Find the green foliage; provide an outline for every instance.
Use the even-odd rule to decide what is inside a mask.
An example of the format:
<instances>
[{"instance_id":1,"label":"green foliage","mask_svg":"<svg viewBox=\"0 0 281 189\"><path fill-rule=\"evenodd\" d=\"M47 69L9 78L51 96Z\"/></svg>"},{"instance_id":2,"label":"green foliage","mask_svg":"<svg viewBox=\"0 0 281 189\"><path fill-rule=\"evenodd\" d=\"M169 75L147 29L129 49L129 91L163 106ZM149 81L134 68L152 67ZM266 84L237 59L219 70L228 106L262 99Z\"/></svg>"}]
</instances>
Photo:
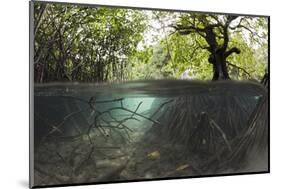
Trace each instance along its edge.
<instances>
[{"instance_id":1,"label":"green foliage","mask_svg":"<svg viewBox=\"0 0 281 189\"><path fill-rule=\"evenodd\" d=\"M267 47L263 46L264 47L259 47L253 48L243 40L243 36L240 33L233 35L231 43L236 46L241 50L241 53L237 56L230 56L228 61L243 69L239 69L235 67L231 66L229 66L229 70L231 75L233 79L241 80L246 79L250 79L261 80L264 75L267 65L267 55L263 54L266 49L267 52ZM245 71L241 70L244 69Z\"/></svg>"},{"instance_id":2,"label":"green foliage","mask_svg":"<svg viewBox=\"0 0 281 189\"><path fill-rule=\"evenodd\" d=\"M138 44L143 38L142 34L146 27L145 22L145 17L140 11L124 9L98 8L94 8L69 5L68 6L57 4L46 4L44 14L41 21L41 24L35 34L35 80L42 82L67 80L74 81L97 81L122 80L126 78L126 69L129 57L136 52L136 48ZM35 10L35 18L39 18L40 10L44 4L36 3Z\"/></svg>"},{"instance_id":3,"label":"green foliage","mask_svg":"<svg viewBox=\"0 0 281 189\"><path fill-rule=\"evenodd\" d=\"M162 79L173 78L172 70L170 67L170 56L164 48L160 45L156 45L153 47L146 47L142 50L138 51L135 56L134 55L130 61L132 65L131 72L132 74L130 79L136 80L149 79Z\"/></svg>"},{"instance_id":4,"label":"green foliage","mask_svg":"<svg viewBox=\"0 0 281 189\"><path fill-rule=\"evenodd\" d=\"M212 75L211 65L209 64L208 63L208 53L203 49L198 46L198 42L200 45L205 43L201 37L193 34L187 37L187 36L180 35L178 34L173 34L169 39L169 43L171 46L172 52L171 52L173 59L172 58L173 66L175 70L175 77L179 78L184 71L188 69L190 74L190 77L196 79L210 79Z\"/></svg>"},{"instance_id":5,"label":"green foliage","mask_svg":"<svg viewBox=\"0 0 281 189\"><path fill-rule=\"evenodd\" d=\"M50 4L35 2L35 30L35 55L34 60L35 82L72 81L93 82L150 79L182 78L184 72L188 73L188 78L204 80L212 80L213 67L208 61L210 53L206 48L208 44L202 33L189 31L175 31L172 25L187 26L192 25L200 29L219 22L225 23L229 17L222 15L216 15L197 13L177 13L161 11L154 11L78 6L72 5ZM268 46L267 18L240 17L229 26L228 33L229 38L228 49L235 47L239 48L241 53L227 57L229 75L233 79L241 80L246 79L260 80L264 74L267 66ZM223 45L222 28L217 26L213 31L219 46ZM156 26L159 28L152 30L152 28ZM246 27L237 27L241 24Z\"/></svg>"}]
</instances>

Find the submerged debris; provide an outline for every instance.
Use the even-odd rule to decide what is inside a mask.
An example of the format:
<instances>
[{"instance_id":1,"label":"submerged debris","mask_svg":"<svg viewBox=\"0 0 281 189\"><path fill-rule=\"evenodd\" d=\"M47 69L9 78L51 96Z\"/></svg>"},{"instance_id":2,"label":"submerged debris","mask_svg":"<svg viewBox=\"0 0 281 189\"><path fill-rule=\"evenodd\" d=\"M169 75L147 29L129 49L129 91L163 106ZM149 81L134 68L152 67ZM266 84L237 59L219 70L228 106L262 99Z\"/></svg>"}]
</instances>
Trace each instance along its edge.
<instances>
[{"instance_id":1,"label":"submerged debris","mask_svg":"<svg viewBox=\"0 0 281 189\"><path fill-rule=\"evenodd\" d=\"M36 116L35 121L35 185L74 183L102 182L106 181L148 179L171 177L181 177L250 171L267 171L268 135L268 98L266 90L261 86L243 84L241 88L247 87L247 91L238 95L224 95L225 84L210 85L213 89L208 93L199 92L205 90L207 85L193 84L189 87L196 88L193 94L189 90L187 95L174 96L174 95L156 98L152 105L148 106L145 102L145 98L141 99L134 97L134 106L129 106L125 97L101 99L97 96L67 96L63 95L51 96L36 96L35 103ZM259 166L253 166L258 160ZM143 106L149 107L145 110Z\"/></svg>"}]
</instances>

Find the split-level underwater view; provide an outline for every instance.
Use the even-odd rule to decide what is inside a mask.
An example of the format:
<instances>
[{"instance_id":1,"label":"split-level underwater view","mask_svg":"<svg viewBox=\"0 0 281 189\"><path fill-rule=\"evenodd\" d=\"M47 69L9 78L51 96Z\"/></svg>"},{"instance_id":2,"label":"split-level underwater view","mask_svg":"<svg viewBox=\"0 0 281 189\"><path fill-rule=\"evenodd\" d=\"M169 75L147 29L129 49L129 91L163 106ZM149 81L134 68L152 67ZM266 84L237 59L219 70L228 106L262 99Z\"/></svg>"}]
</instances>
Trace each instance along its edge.
<instances>
[{"instance_id":1,"label":"split-level underwater view","mask_svg":"<svg viewBox=\"0 0 281 189\"><path fill-rule=\"evenodd\" d=\"M269 173L269 122L268 17L262 16L231 15L225 14L185 12L161 10L135 9L115 7L78 5L33 1L30 6L33 17L34 44L33 73L31 81L33 86L31 116L31 187L68 185L75 184L116 182L238 174L243 173Z\"/></svg>"}]
</instances>

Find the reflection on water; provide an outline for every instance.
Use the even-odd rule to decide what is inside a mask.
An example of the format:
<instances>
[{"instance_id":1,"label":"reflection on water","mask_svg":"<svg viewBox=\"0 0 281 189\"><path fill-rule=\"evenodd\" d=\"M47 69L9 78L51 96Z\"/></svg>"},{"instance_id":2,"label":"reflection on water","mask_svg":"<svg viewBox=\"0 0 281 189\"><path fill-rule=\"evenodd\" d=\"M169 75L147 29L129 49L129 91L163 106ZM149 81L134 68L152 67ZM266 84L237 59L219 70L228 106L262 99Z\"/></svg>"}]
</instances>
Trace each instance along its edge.
<instances>
[{"instance_id":1,"label":"reflection on water","mask_svg":"<svg viewBox=\"0 0 281 189\"><path fill-rule=\"evenodd\" d=\"M170 80L172 81L147 81L112 84L89 84L69 83L36 85L34 91L34 125L35 169L34 176L36 185L83 183L111 181L193 176L213 174L261 171L267 171L267 150L268 120L267 113L268 109L267 92L263 87L256 83L226 82L205 82ZM255 165L248 163L255 161Z\"/></svg>"}]
</instances>

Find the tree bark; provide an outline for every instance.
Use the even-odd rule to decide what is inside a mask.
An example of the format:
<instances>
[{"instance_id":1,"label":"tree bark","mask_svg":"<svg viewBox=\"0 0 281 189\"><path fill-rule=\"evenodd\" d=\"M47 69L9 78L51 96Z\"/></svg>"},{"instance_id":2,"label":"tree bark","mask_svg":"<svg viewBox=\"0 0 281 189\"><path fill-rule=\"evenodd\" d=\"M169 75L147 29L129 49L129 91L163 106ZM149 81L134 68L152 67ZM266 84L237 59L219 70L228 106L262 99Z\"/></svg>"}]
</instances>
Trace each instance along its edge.
<instances>
[{"instance_id":1,"label":"tree bark","mask_svg":"<svg viewBox=\"0 0 281 189\"><path fill-rule=\"evenodd\" d=\"M209 62L213 65L213 76L212 80L214 81L219 80L226 80L230 79L227 68L225 56L223 55L226 53L220 50L219 50L214 53L211 54L209 58Z\"/></svg>"}]
</instances>

